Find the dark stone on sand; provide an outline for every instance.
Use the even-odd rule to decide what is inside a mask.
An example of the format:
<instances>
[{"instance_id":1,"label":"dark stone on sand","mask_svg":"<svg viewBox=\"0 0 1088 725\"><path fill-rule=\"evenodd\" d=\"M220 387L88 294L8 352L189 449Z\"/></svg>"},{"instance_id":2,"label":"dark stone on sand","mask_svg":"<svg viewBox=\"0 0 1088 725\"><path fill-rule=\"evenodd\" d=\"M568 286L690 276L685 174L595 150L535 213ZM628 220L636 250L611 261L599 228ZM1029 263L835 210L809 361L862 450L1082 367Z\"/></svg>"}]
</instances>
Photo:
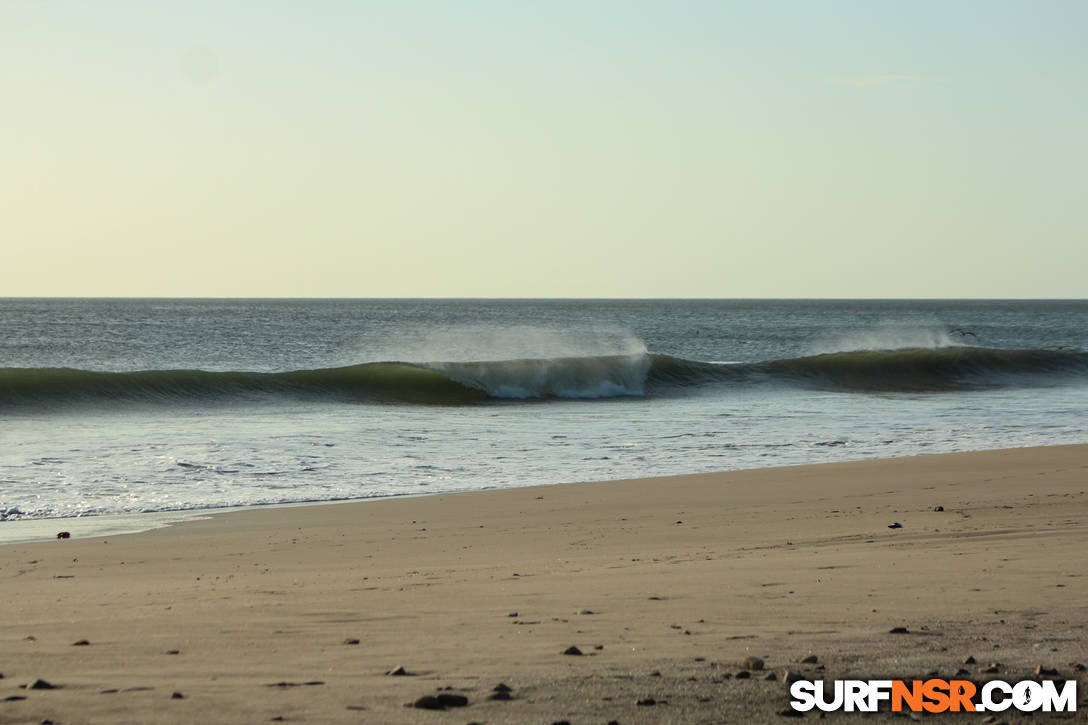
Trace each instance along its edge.
<instances>
[{"instance_id":1,"label":"dark stone on sand","mask_svg":"<svg viewBox=\"0 0 1088 725\"><path fill-rule=\"evenodd\" d=\"M983 673L991 674L1000 672L1000 667L998 663L993 663L980 671Z\"/></svg>"},{"instance_id":2,"label":"dark stone on sand","mask_svg":"<svg viewBox=\"0 0 1088 725\"><path fill-rule=\"evenodd\" d=\"M749 656L740 662L740 667L745 670L759 671L764 669L764 662L761 658L753 656Z\"/></svg>"},{"instance_id":3,"label":"dark stone on sand","mask_svg":"<svg viewBox=\"0 0 1088 725\"><path fill-rule=\"evenodd\" d=\"M462 695L447 693L437 694L436 699L442 707L466 707L469 703L468 698Z\"/></svg>"},{"instance_id":4,"label":"dark stone on sand","mask_svg":"<svg viewBox=\"0 0 1088 725\"><path fill-rule=\"evenodd\" d=\"M164 653L170 655L178 655L180 654L180 650L179 650L173 649L175 650L168 650Z\"/></svg>"},{"instance_id":5,"label":"dark stone on sand","mask_svg":"<svg viewBox=\"0 0 1088 725\"><path fill-rule=\"evenodd\" d=\"M568 721L564 720L560 721L555 721L550 725L570 725L572 724Z\"/></svg>"},{"instance_id":6,"label":"dark stone on sand","mask_svg":"<svg viewBox=\"0 0 1088 725\"><path fill-rule=\"evenodd\" d=\"M71 537L71 536L70 532L66 531L62 531L58 533L57 532L56 538L59 539L67 539Z\"/></svg>"},{"instance_id":7,"label":"dark stone on sand","mask_svg":"<svg viewBox=\"0 0 1088 725\"><path fill-rule=\"evenodd\" d=\"M976 659L972 656L968 656L963 660L963 664L974 664L976 663Z\"/></svg>"},{"instance_id":8,"label":"dark stone on sand","mask_svg":"<svg viewBox=\"0 0 1088 725\"><path fill-rule=\"evenodd\" d=\"M935 513L936 512L942 512L944 511L944 507L939 505L934 508Z\"/></svg>"},{"instance_id":9,"label":"dark stone on sand","mask_svg":"<svg viewBox=\"0 0 1088 725\"><path fill-rule=\"evenodd\" d=\"M27 689L36 690L47 690L58 689L58 686L42 679L37 679L31 684L27 686Z\"/></svg>"},{"instance_id":10,"label":"dark stone on sand","mask_svg":"<svg viewBox=\"0 0 1088 725\"><path fill-rule=\"evenodd\" d=\"M657 703L655 699L651 697L645 697L647 698L642 698L636 701L636 706L655 706Z\"/></svg>"},{"instance_id":11,"label":"dark stone on sand","mask_svg":"<svg viewBox=\"0 0 1088 725\"><path fill-rule=\"evenodd\" d=\"M579 615L591 615L595 614L595 612L591 610L587 609L581 609L577 611L578 616Z\"/></svg>"},{"instance_id":12,"label":"dark stone on sand","mask_svg":"<svg viewBox=\"0 0 1088 725\"><path fill-rule=\"evenodd\" d=\"M510 612L512 613L508 613L507 617L514 618L518 617L520 613L516 612Z\"/></svg>"},{"instance_id":13,"label":"dark stone on sand","mask_svg":"<svg viewBox=\"0 0 1088 725\"><path fill-rule=\"evenodd\" d=\"M814 654L810 654L800 660L800 663L807 664L816 664L818 661L818 657Z\"/></svg>"},{"instance_id":14,"label":"dark stone on sand","mask_svg":"<svg viewBox=\"0 0 1088 725\"><path fill-rule=\"evenodd\" d=\"M735 679L748 679L751 677L751 673L746 670L741 670L734 675Z\"/></svg>"},{"instance_id":15,"label":"dark stone on sand","mask_svg":"<svg viewBox=\"0 0 1088 725\"><path fill-rule=\"evenodd\" d=\"M13 695L4 698L4 702L10 702L26 700L28 698L25 696L17 695Z\"/></svg>"},{"instance_id":16,"label":"dark stone on sand","mask_svg":"<svg viewBox=\"0 0 1088 725\"><path fill-rule=\"evenodd\" d=\"M1083 663L1077 663L1072 665L1073 670L1079 672L1085 672L1088 668Z\"/></svg>"},{"instance_id":17,"label":"dark stone on sand","mask_svg":"<svg viewBox=\"0 0 1088 725\"><path fill-rule=\"evenodd\" d=\"M768 672L763 678L764 680L769 681L775 681L778 679L776 674L773 672Z\"/></svg>"},{"instance_id":18,"label":"dark stone on sand","mask_svg":"<svg viewBox=\"0 0 1088 725\"><path fill-rule=\"evenodd\" d=\"M91 645L89 641L85 639L82 639L72 643L72 646L86 646Z\"/></svg>"},{"instance_id":19,"label":"dark stone on sand","mask_svg":"<svg viewBox=\"0 0 1088 725\"><path fill-rule=\"evenodd\" d=\"M960 677L964 677L971 674L970 671L962 668L961 668L956 671L955 676Z\"/></svg>"},{"instance_id":20,"label":"dark stone on sand","mask_svg":"<svg viewBox=\"0 0 1088 725\"><path fill-rule=\"evenodd\" d=\"M182 693L178 692L173 692L171 696L171 699L185 699L185 697Z\"/></svg>"},{"instance_id":21,"label":"dark stone on sand","mask_svg":"<svg viewBox=\"0 0 1088 725\"><path fill-rule=\"evenodd\" d=\"M890 529L896 529L903 528L902 524L899 523L899 522L895 522L887 526Z\"/></svg>"},{"instance_id":22,"label":"dark stone on sand","mask_svg":"<svg viewBox=\"0 0 1088 725\"><path fill-rule=\"evenodd\" d=\"M581 656L583 654L580 649L575 646L571 646L562 652L563 655L577 656Z\"/></svg>"},{"instance_id":23,"label":"dark stone on sand","mask_svg":"<svg viewBox=\"0 0 1088 725\"><path fill-rule=\"evenodd\" d=\"M786 670L783 675L783 679L787 685L791 685L795 682L805 679L803 676L798 673L794 672L790 670Z\"/></svg>"},{"instance_id":24,"label":"dark stone on sand","mask_svg":"<svg viewBox=\"0 0 1088 725\"><path fill-rule=\"evenodd\" d=\"M909 632L908 627L895 627L891 629L890 628L889 633L892 634L908 634Z\"/></svg>"},{"instance_id":25,"label":"dark stone on sand","mask_svg":"<svg viewBox=\"0 0 1088 725\"><path fill-rule=\"evenodd\" d=\"M1035 673L1036 675L1045 676L1057 676L1059 675L1058 671L1054 668L1049 668L1044 666L1041 664L1036 667Z\"/></svg>"},{"instance_id":26,"label":"dark stone on sand","mask_svg":"<svg viewBox=\"0 0 1088 725\"><path fill-rule=\"evenodd\" d=\"M805 713L798 711L794 710L791 708L787 708L782 710L777 711L777 715L784 717L797 718L803 717Z\"/></svg>"},{"instance_id":27,"label":"dark stone on sand","mask_svg":"<svg viewBox=\"0 0 1088 725\"><path fill-rule=\"evenodd\" d=\"M509 691L496 691L489 695L487 699L495 701L508 701L513 699Z\"/></svg>"},{"instance_id":28,"label":"dark stone on sand","mask_svg":"<svg viewBox=\"0 0 1088 725\"><path fill-rule=\"evenodd\" d=\"M411 674L402 666L397 666L397 667L385 673L390 676L408 676Z\"/></svg>"},{"instance_id":29,"label":"dark stone on sand","mask_svg":"<svg viewBox=\"0 0 1088 725\"><path fill-rule=\"evenodd\" d=\"M115 694L119 692L119 689L113 688L109 689L107 689L100 691L100 694Z\"/></svg>"},{"instance_id":30,"label":"dark stone on sand","mask_svg":"<svg viewBox=\"0 0 1088 725\"><path fill-rule=\"evenodd\" d=\"M357 638L348 638L343 641L343 645L356 645L360 644L360 640Z\"/></svg>"},{"instance_id":31,"label":"dark stone on sand","mask_svg":"<svg viewBox=\"0 0 1088 725\"><path fill-rule=\"evenodd\" d=\"M310 686L325 685L324 681L309 681L301 683L282 681L281 682L266 684L265 687L276 687L283 688L303 686ZM153 689L151 688L128 688L130 689L125 691L130 691L134 689Z\"/></svg>"},{"instance_id":32,"label":"dark stone on sand","mask_svg":"<svg viewBox=\"0 0 1088 725\"><path fill-rule=\"evenodd\" d=\"M413 703L413 708L435 710L444 710L445 708L439 701L437 697L433 696L422 696Z\"/></svg>"},{"instance_id":33,"label":"dark stone on sand","mask_svg":"<svg viewBox=\"0 0 1088 725\"><path fill-rule=\"evenodd\" d=\"M500 683L494 687L492 691L495 692L511 692L512 688L504 683Z\"/></svg>"}]
</instances>

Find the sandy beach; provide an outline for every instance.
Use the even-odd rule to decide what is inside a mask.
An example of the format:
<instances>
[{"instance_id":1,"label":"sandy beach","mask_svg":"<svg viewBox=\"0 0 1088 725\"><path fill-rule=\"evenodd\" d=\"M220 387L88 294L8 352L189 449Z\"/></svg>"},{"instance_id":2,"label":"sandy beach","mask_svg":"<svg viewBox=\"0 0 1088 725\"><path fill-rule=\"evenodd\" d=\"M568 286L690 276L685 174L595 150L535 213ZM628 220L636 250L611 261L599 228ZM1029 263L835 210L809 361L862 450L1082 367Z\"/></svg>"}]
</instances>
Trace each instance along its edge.
<instances>
[{"instance_id":1,"label":"sandy beach","mask_svg":"<svg viewBox=\"0 0 1088 725\"><path fill-rule=\"evenodd\" d=\"M781 721L790 699L783 678L787 670L812 678L953 676L1015 680L1031 676L1040 664L1079 682L1080 711L1060 717L1084 722L1087 679L1074 665L1088 662L1088 576L1088 445L955 454L238 512L140 534L84 539L76 522L66 522L71 539L0 547L0 674L0 723L471 723L708 723ZM418 698L441 693L465 696L469 705L436 711L410 707ZM766 668L738 679L742 659L760 657ZM941 715L947 721L983 722L980 715ZM500 682L509 687L509 699L489 699ZM995 721L1028 721L1010 710ZM860 715L832 714L826 719L855 721ZM902 720L882 712L868 721ZM27 687L41 679L57 689Z\"/></svg>"}]
</instances>

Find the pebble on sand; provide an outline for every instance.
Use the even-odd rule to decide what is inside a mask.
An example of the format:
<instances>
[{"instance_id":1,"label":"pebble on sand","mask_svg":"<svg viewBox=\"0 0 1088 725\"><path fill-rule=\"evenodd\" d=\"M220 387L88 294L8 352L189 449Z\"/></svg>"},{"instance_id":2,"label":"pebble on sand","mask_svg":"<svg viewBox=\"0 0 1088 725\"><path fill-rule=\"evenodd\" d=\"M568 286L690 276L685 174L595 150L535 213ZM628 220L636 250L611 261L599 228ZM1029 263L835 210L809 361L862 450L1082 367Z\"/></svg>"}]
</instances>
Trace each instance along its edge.
<instances>
[{"instance_id":1,"label":"pebble on sand","mask_svg":"<svg viewBox=\"0 0 1088 725\"><path fill-rule=\"evenodd\" d=\"M888 631L893 634L908 634L910 630L906 627L899 626L901 627L894 627Z\"/></svg>"},{"instance_id":2,"label":"pebble on sand","mask_svg":"<svg viewBox=\"0 0 1088 725\"><path fill-rule=\"evenodd\" d=\"M408 676L411 674L402 666L398 666L393 669L385 673L390 676Z\"/></svg>"},{"instance_id":3,"label":"pebble on sand","mask_svg":"<svg viewBox=\"0 0 1088 725\"><path fill-rule=\"evenodd\" d=\"M72 646L86 646L90 645L90 642L86 639L81 639L77 641L72 643Z\"/></svg>"},{"instance_id":4,"label":"pebble on sand","mask_svg":"<svg viewBox=\"0 0 1088 725\"><path fill-rule=\"evenodd\" d=\"M444 710L445 708L438 700L438 698L434 696L424 696L417 699L413 704L413 708L435 710Z\"/></svg>"},{"instance_id":5,"label":"pebble on sand","mask_svg":"<svg viewBox=\"0 0 1088 725\"><path fill-rule=\"evenodd\" d=\"M468 700L465 696L446 693L441 693L434 696L424 696L417 699L413 704L413 708L436 710L444 710L449 707L463 707L468 705Z\"/></svg>"},{"instance_id":6,"label":"pebble on sand","mask_svg":"<svg viewBox=\"0 0 1088 725\"><path fill-rule=\"evenodd\" d=\"M26 689L37 690L45 690L58 689L60 687L42 679L36 679L34 682L26 686Z\"/></svg>"},{"instance_id":7,"label":"pebble on sand","mask_svg":"<svg viewBox=\"0 0 1088 725\"><path fill-rule=\"evenodd\" d=\"M572 645L562 652L563 655L580 656L583 654L580 649Z\"/></svg>"},{"instance_id":8,"label":"pebble on sand","mask_svg":"<svg viewBox=\"0 0 1088 725\"><path fill-rule=\"evenodd\" d=\"M818 661L818 657L814 654L810 654L800 660L800 663L805 664L816 664Z\"/></svg>"},{"instance_id":9,"label":"pebble on sand","mask_svg":"<svg viewBox=\"0 0 1088 725\"><path fill-rule=\"evenodd\" d=\"M356 638L346 638L343 642L344 645L356 645L360 644L360 639Z\"/></svg>"},{"instance_id":10,"label":"pebble on sand","mask_svg":"<svg viewBox=\"0 0 1088 725\"><path fill-rule=\"evenodd\" d=\"M756 671L763 670L765 664L763 659L753 656L749 656L742 660L739 666L744 670L749 670Z\"/></svg>"}]
</instances>

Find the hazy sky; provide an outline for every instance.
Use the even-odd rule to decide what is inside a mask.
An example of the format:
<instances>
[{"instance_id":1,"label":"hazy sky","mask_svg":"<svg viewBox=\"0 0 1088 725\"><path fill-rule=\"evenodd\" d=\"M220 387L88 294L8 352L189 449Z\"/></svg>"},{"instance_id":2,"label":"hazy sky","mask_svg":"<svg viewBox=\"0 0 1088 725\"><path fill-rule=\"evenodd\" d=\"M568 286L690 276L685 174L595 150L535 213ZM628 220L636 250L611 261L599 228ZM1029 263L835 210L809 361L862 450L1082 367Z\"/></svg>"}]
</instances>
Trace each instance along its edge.
<instances>
[{"instance_id":1,"label":"hazy sky","mask_svg":"<svg viewBox=\"0 0 1088 725\"><path fill-rule=\"evenodd\" d=\"M0 296L631 297L1088 297L1088 2L1047 0L778 1L494 0L303 2L4 0L0 5Z\"/></svg>"}]
</instances>

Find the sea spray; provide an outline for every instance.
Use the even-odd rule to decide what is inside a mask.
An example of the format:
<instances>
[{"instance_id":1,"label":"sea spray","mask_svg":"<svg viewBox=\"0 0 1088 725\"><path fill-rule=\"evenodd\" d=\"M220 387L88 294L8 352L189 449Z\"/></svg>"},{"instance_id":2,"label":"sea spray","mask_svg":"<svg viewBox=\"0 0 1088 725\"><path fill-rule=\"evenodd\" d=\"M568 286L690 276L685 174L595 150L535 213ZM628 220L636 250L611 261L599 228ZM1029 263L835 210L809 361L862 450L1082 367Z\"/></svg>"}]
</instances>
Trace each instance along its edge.
<instances>
[{"instance_id":1,"label":"sea spray","mask_svg":"<svg viewBox=\"0 0 1088 725\"><path fill-rule=\"evenodd\" d=\"M375 334L364 344L352 346L346 363L375 362L394 360L417 363L445 363L522 360L541 360L646 355L647 347L644 341L628 329L613 325L572 325L564 327L537 325L501 325L459 324L440 326L406 324L394 334Z\"/></svg>"},{"instance_id":2,"label":"sea spray","mask_svg":"<svg viewBox=\"0 0 1088 725\"><path fill-rule=\"evenodd\" d=\"M954 333L948 328L933 324L927 325L900 325L886 324L863 329L824 334L810 343L810 352L814 355L833 353L872 350L935 349L976 343L977 338L972 335L969 339L965 330Z\"/></svg>"}]
</instances>

